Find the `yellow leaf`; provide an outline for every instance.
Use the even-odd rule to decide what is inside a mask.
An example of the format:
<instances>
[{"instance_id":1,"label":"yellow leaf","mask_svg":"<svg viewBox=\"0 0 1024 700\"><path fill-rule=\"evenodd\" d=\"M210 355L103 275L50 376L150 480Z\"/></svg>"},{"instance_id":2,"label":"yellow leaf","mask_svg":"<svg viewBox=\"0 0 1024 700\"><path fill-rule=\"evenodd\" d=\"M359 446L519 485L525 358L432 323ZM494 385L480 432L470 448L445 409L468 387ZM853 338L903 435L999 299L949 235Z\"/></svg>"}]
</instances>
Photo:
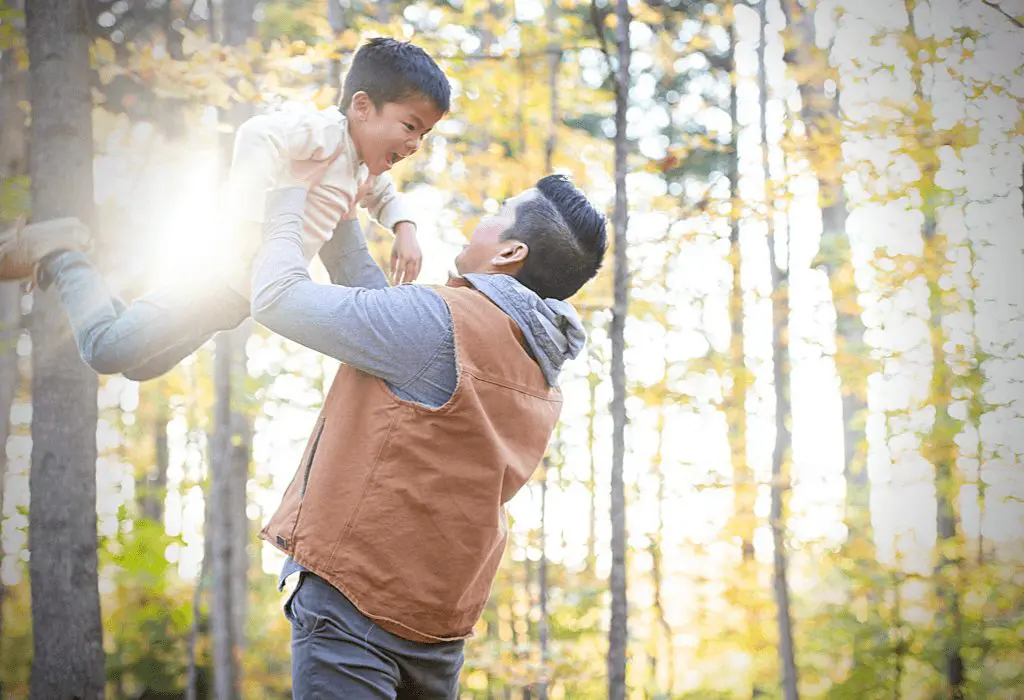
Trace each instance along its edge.
<instances>
[{"instance_id":1,"label":"yellow leaf","mask_svg":"<svg viewBox=\"0 0 1024 700\"><path fill-rule=\"evenodd\" d=\"M95 52L95 56L103 63L108 64L116 62L116 53L113 44L108 40L100 38L96 40L94 44Z\"/></svg>"},{"instance_id":2,"label":"yellow leaf","mask_svg":"<svg viewBox=\"0 0 1024 700\"><path fill-rule=\"evenodd\" d=\"M247 102L253 102L259 100L259 93L252 83L244 78L238 82L237 90L242 99Z\"/></svg>"},{"instance_id":3,"label":"yellow leaf","mask_svg":"<svg viewBox=\"0 0 1024 700\"><path fill-rule=\"evenodd\" d=\"M201 40L196 33L186 30L181 30L184 36L181 47L182 53L186 55L191 55L198 51L201 46Z\"/></svg>"}]
</instances>

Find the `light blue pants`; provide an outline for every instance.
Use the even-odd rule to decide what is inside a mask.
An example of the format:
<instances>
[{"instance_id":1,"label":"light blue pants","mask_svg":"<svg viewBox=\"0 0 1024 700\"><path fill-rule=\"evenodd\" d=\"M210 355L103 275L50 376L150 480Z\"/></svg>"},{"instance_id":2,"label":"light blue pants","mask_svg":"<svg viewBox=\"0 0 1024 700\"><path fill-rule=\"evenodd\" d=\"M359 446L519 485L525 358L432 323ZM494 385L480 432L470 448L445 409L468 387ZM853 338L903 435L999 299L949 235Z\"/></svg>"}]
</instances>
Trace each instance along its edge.
<instances>
[{"instance_id":1,"label":"light blue pants","mask_svg":"<svg viewBox=\"0 0 1024 700\"><path fill-rule=\"evenodd\" d=\"M297 700L452 700L457 698L459 673L464 659L464 641L429 644L405 640L382 629L364 615L338 590L314 574L302 571L298 585L285 605L285 614L292 626L292 673L293 697Z\"/></svg>"},{"instance_id":2,"label":"light blue pants","mask_svg":"<svg viewBox=\"0 0 1024 700\"><path fill-rule=\"evenodd\" d=\"M82 253L69 251L58 254L46 261L45 275L51 280L60 298L83 360L99 374L123 373L128 378L141 381L156 377L168 371L210 339L216 332L236 327L251 314L249 301L220 281L183 289L160 290L140 297L128 306L112 294L102 276Z\"/></svg>"}]
</instances>

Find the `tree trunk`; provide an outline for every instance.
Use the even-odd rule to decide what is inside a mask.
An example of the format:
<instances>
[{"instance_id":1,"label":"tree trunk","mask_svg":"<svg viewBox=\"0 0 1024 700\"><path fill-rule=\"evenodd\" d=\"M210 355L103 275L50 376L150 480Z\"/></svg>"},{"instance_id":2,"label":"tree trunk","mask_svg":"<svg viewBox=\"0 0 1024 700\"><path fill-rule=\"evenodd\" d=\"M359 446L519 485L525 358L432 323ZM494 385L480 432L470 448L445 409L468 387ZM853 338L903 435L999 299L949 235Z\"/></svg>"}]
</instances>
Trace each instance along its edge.
<instances>
[{"instance_id":1,"label":"tree trunk","mask_svg":"<svg viewBox=\"0 0 1024 700\"><path fill-rule=\"evenodd\" d=\"M33 344L33 396L29 531L33 643L31 697L40 700L59 698L102 698L104 691L104 658L97 574L96 463L97 377L82 363L54 291L35 294L31 325ZM26 34L30 63L29 87L32 110L30 130L33 219L37 220L69 215L93 222L92 132L88 22L85 3L62 0L34 0L26 6Z\"/></svg>"},{"instance_id":2,"label":"tree trunk","mask_svg":"<svg viewBox=\"0 0 1024 700\"><path fill-rule=\"evenodd\" d=\"M548 483L550 466L550 458L545 458L540 483L541 492L540 533L539 592L539 606L540 610L539 629L540 678L537 684L537 696L539 700L548 700L548 663L549 659L548 640L548 563L546 553L546 528Z\"/></svg>"},{"instance_id":3,"label":"tree trunk","mask_svg":"<svg viewBox=\"0 0 1024 700\"><path fill-rule=\"evenodd\" d=\"M945 347L949 339L943 323L947 315L957 310L944 300L946 296L940 285L941 278L949 271L947 238L939 230L936 205L939 187L936 181L940 164L933 117L925 113L916 125L921 174L920 189L925 205L923 231L925 246L924 266L929 292L929 326L931 334L932 362L928 401L935 409L935 416L929 435L924 441L924 456L934 466L937 515L937 540L938 556L935 571L936 592L941 604L937 620L943 651L948 697L956 700L965 697L965 669L962 655L963 629L960 595L963 555L959 534L958 502L960 482L956 461L958 454L957 437L962 431L962 422L949 413L953 390L953 372L947 361ZM919 52L911 51L911 75L917 109L928 109L930 96L924 90L924 66ZM920 40L916 29L913 1L905 0L909 34L913 39Z\"/></svg>"},{"instance_id":4,"label":"tree trunk","mask_svg":"<svg viewBox=\"0 0 1024 700\"><path fill-rule=\"evenodd\" d=\"M846 232L847 208L841 173L834 163L825 163L808 153L817 173L823 228L816 264L828 273L836 313L837 355L836 363L841 382L844 435L844 476L846 491L844 521L849 529L844 554L866 566L875 561L870 514L870 484L866 468L867 371L865 365L869 350L864 338L865 328L857 298L859 290L854 279L850 245ZM838 87L831 97L826 90L825 81L832 72L827 62L827 57L816 45L815 18L813 10L803 8L794 0L782 0L781 6L792 35L783 59L797 73L809 77L797 82L801 100L801 119L808 134L828 138L835 144L840 139Z\"/></svg>"},{"instance_id":5,"label":"tree trunk","mask_svg":"<svg viewBox=\"0 0 1024 700\"><path fill-rule=\"evenodd\" d=\"M846 540L840 552L841 558L855 563L858 571L865 572L875 568L876 557L871 519L871 486L867 470L867 396L869 348L865 340L866 328L862 319L862 310L857 300L859 290L855 282L850 243L846 232L847 210L841 170L834 162L824 162L812 152L808 157L816 171L823 227L818 252L813 265L823 269L828 276L836 315L836 366L841 388L841 419L844 430L844 478L845 486L844 523L847 529ZM840 139L838 84L832 97L826 89L826 80L832 73L825 53L817 48L814 10L802 8L796 0L782 0L781 6L791 33L783 59L793 72L807 78L797 81L801 100L801 118L808 135L819 144L823 138L837 144ZM875 650L869 634L857 634L854 640L853 656L854 672L871 662ZM848 603L871 602L876 597L873 591L851 584Z\"/></svg>"},{"instance_id":6,"label":"tree trunk","mask_svg":"<svg viewBox=\"0 0 1024 700\"><path fill-rule=\"evenodd\" d=\"M229 514L231 518L231 576L233 637L240 651L246 648L245 627L249 587L248 576L252 541L247 513L247 485L249 474L253 428L249 417L235 405L232 416L231 478ZM246 370L245 344L251 332L251 324L247 322L232 332L233 358L233 386L243 387Z\"/></svg>"},{"instance_id":7,"label":"tree trunk","mask_svg":"<svg viewBox=\"0 0 1024 700\"><path fill-rule=\"evenodd\" d=\"M164 516L164 501L166 497L167 472L169 465L169 449L167 435L167 429L170 418L165 393L167 384L162 379L145 387L146 397L152 413L146 412L145 418L152 421L154 458L154 467L143 473L137 481L136 490L140 516L161 524Z\"/></svg>"},{"instance_id":8,"label":"tree trunk","mask_svg":"<svg viewBox=\"0 0 1024 700\"><path fill-rule=\"evenodd\" d=\"M214 377L215 392L214 427L210 450L211 480L208 536L212 546L210 568L212 579L211 626L215 696L216 700L233 700L239 697L238 641L234 636L234 626L232 610L233 587L231 583L233 538L231 528L232 448L231 380L232 376L231 334L219 333L215 342Z\"/></svg>"},{"instance_id":9,"label":"tree trunk","mask_svg":"<svg viewBox=\"0 0 1024 700\"><path fill-rule=\"evenodd\" d=\"M596 355L591 347L588 351L588 377L587 449L588 461L587 483L588 495L588 526L586 567L588 571L594 572L596 568L596 529L597 525L596 500L595 426L597 405L596 398L597 387L600 381L600 376L597 370L593 367L592 362ZM588 337L591 337L592 324L588 330Z\"/></svg>"},{"instance_id":10,"label":"tree trunk","mask_svg":"<svg viewBox=\"0 0 1024 700\"><path fill-rule=\"evenodd\" d=\"M608 678L609 700L624 700L626 693L626 677L628 634L627 570L626 555L627 535L624 479L625 435L627 422L624 356L625 346L624 332L628 311L629 274L627 252L628 202L626 188L627 158L627 111L629 98L631 49L629 42L630 13L626 0L617 0L616 5L617 24L615 30L618 60L615 78L615 199L613 215L614 243L614 299L610 333L612 348L611 375L613 394L610 410L613 422L611 485L611 538L612 556L610 583L612 600L608 658Z\"/></svg>"},{"instance_id":11,"label":"tree trunk","mask_svg":"<svg viewBox=\"0 0 1024 700\"><path fill-rule=\"evenodd\" d=\"M665 645L664 656L667 666L665 696L670 698L674 691L675 677L675 656L673 652L673 632L667 618L664 604L662 563L663 555L664 506L666 483L663 467L663 455L665 424L663 411L658 417L657 434L657 446L651 467L657 483L656 508L656 530L651 540L649 550L651 557L651 574L653 590L653 604L656 625L664 636ZM653 689L658 690L657 673L657 659L653 658L651 663L654 680ZM664 388L668 387L668 362L660 384ZM667 280L667 265L661 279Z\"/></svg>"},{"instance_id":12,"label":"tree trunk","mask_svg":"<svg viewBox=\"0 0 1024 700\"><path fill-rule=\"evenodd\" d=\"M730 257L732 264L733 277L730 301L731 335L729 355L732 368L732 388L726 404L726 414L732 445L733 476L735 493L734 516L740 540L743 562L752 562L755 557L754 543L756 486L747 458L746 435L746 398L749 375L745 365L744 338L744 294L741 272L742 256L740 242L738 181L739 177L739 128L737 112L738 102L735 80L735 47L738 40L733 16L729 25L730 51L727 61L730 83L729 109L731 122L730 159Z\"/></svg>"},{"instance_id":13,"label":"tree trunk","mask_svg":"<svg viewBox=\"0 0 1024 700\"><path fill-rule=\"evenodd\" d=\"M738 99L735 55L738 37L735 19L736 2L729 6L729 53L725 62L730 84L729 99L729 113L731 126L729 171L730 189L730 261L732 268L732 286L729 299L731 327L729 358L732 386L725 398L725 414L730 442L734 496L731 533L739 539L740 562L734 586L734 604L745 609L745 631L751 653L755 654L763 645L762 624L758 614L758 603L750 594L757 586L757 564L754 537L757 524L756 512L757 486L753 470L749 465L747 445L747 412L746 403L751 377L745 361L745 311L742 266L743 257L740 238L739 145ZM755 698L760 692L755 665L751 665L750 692Z\"/></svg>"},{"instance_id":14,"label":"tree trunk","mask_svg":"<svg viewBox=\"0 0 1024 700\"><path fill-rule=\"evenodd\" d=\"M769 162L769 141L767 135L767 84L765 60L766 34L766 2L757 5L760 23L758 53L758 81L760 105L760 126L762 142L762 163L765 185L765 213L766 237L770 262L773 296L773 375L776 398L776 435L772 458L770 525L773 541L773 586L776 603L779 635L779 651L784 697L788 700L799 699L788 580L788 567L785 536L786 532L785 502L789 486L788 462L791 439L788 423L791 413L789 394L788 341L789 324L788 269L782 270L776 255Z\"/></svg>"},{"instance_id":15,"label":"tree trunk","mask_svg":"<svg viewBox=\"0 0 1024 700\"><path fill-rule=\"evenodd\" d=\"M223 43L229 46L241 46L255 34L255 25L253 17L255 8L255 0L224 0L221 4L223 11Z\"/></svg>"},{"instance_id":16,"label":"tree trunk","mask_svg":"<svg viewBox=\"0 0 1024 700\"><path fill-rule=\"evenodd\" d=\"M546 15L546 29L548 44L547 48L549 64L548 85L550 109L549 116L549 129L545 147L545 160L544 175L551 174L553 166L553 159L557 141L558 109L558 94L557 89L559 68L561 61L561 51L558 45L555 26L558 10L557 0L549 0Z\"/></svg>"},{"instance_id":17,"label":"tree trunk","mask_svg":"<svg viewBox=\"0 0 1024 700\"><path fill-rule=\"evenodd\" d=\"M244 373L244 349L249 330L244 325L235 331L217 334L215 342L214 379L215 388L214 437L211 446L211 482L212 520L209 535L212 541L210 569L212 576L211 628L213 647L215 697L219 700L233 700L240 696L246 603L248 595L248 522L245 510L251 428L243 418L235 412L235 391ZM226 0L223 4L223 42L229 46L240 46L254 34L253 0ZM252 112L247 104L234 104L221 117L232 128L222 141L221 163L230 164L234 133ZM240 353L242 372L238 371Z\"/></svg>"}]
</instances>

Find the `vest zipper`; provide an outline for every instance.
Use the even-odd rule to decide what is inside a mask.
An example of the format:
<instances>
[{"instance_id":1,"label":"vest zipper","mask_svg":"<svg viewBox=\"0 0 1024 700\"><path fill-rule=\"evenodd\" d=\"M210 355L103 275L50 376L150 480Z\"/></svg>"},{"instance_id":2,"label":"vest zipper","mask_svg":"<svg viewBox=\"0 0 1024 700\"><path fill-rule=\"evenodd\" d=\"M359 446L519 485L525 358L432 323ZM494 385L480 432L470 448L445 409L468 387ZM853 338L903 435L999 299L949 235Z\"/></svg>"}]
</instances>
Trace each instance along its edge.
<instances>
[{"instance_id":1,"label":"vest zipper","mask_svg":"<svg viewBox=\"0 0 1024 700\"><path fill-rule=\"evenodd\" d=\"M307 488L312 465L323 430L325 421L321 420L319 424L315 439L312 445L308 459L305 465L303 480L300 492L300 499L304 498Z\"/></svg>"}]
</instances>

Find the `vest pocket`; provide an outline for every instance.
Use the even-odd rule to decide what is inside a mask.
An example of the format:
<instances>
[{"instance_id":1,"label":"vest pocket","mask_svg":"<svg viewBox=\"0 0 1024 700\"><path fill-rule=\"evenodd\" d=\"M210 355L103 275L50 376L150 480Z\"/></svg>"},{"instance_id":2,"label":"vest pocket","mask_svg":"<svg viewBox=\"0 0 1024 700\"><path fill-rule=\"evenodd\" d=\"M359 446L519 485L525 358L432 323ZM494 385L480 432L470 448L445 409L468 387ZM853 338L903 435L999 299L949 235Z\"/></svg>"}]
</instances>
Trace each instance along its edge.
<instances>
[{"instance_id":1,"label":"vest pocket","mask_svg":"<svg viewBox=\"0 0 1024 700\"><path fill-rule=\"evenodd\" d=\"M315 437L310 447L309 453L304 467L303 479L300 490L300 498L304 498L308 485L312 466L323 430L325 423L325 418L321 415L315 428Z\"/></svg>"}]
</instances>

